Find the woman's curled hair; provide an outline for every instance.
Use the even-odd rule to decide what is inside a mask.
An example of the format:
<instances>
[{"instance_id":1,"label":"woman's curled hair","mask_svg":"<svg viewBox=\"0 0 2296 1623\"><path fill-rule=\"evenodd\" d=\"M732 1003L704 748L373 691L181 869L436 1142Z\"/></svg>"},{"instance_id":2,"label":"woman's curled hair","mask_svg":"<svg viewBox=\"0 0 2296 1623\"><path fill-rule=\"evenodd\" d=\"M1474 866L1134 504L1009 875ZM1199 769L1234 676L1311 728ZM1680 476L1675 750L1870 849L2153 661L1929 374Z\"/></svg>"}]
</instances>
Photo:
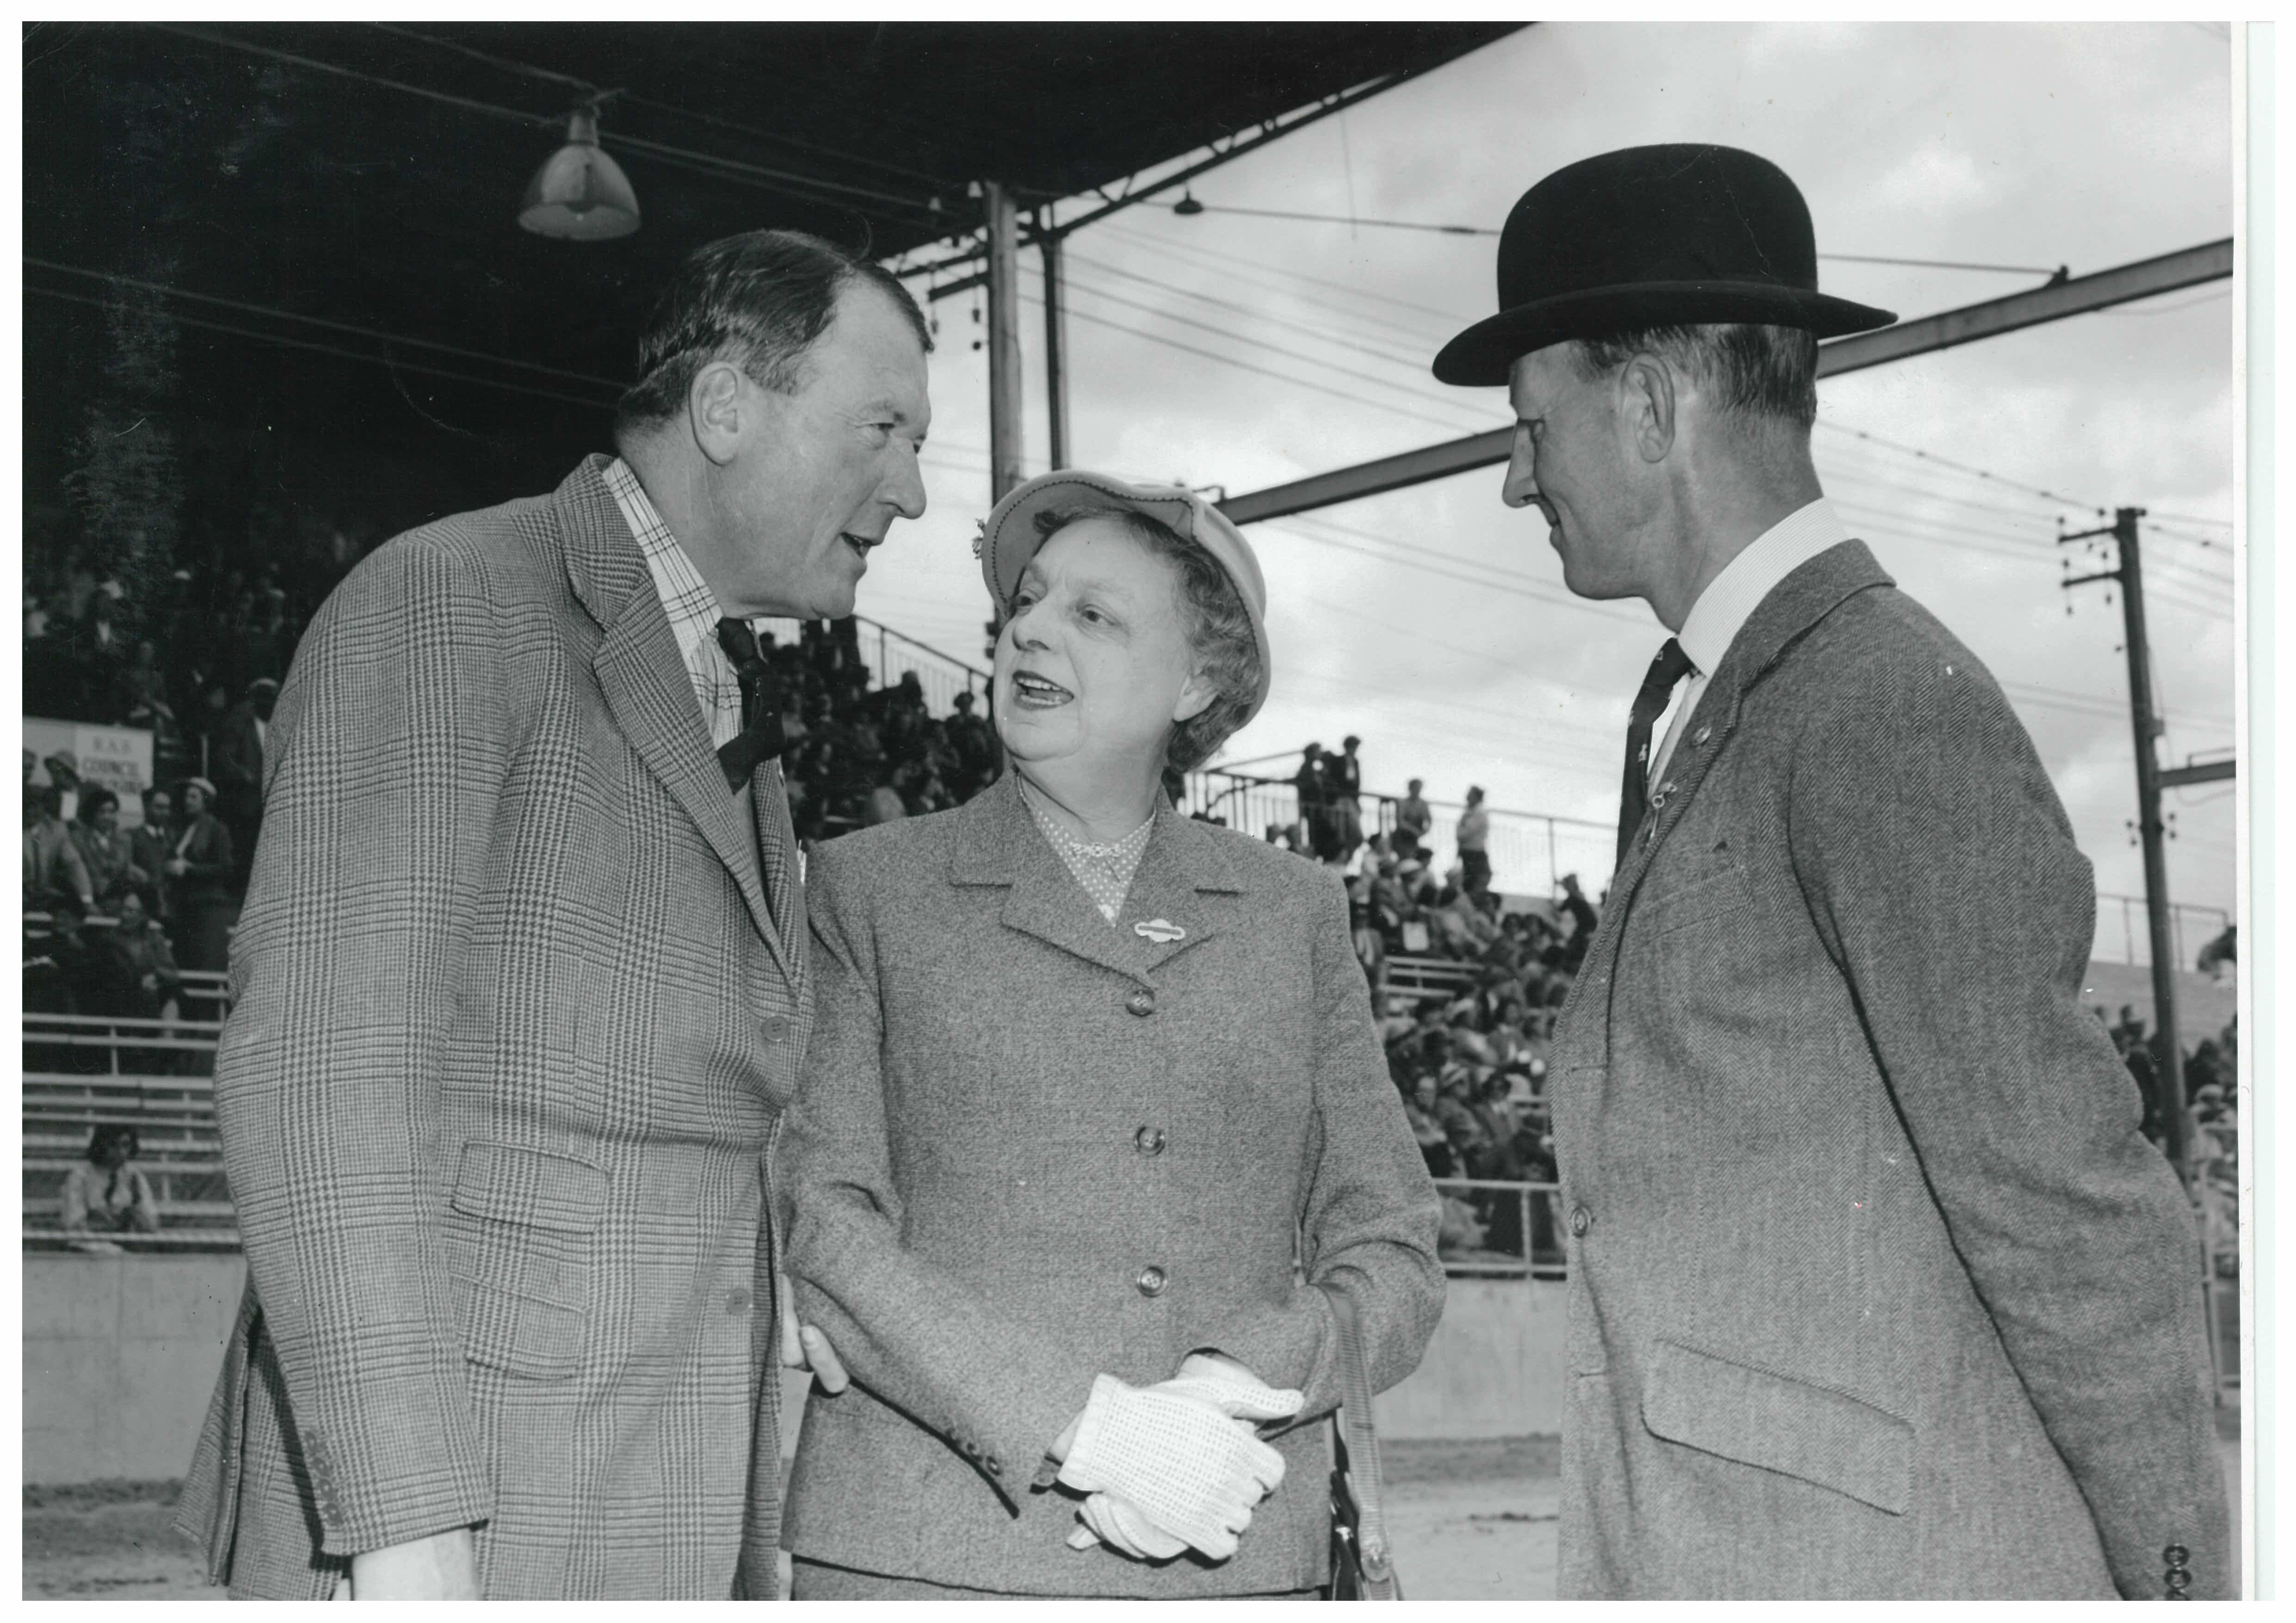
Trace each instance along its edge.
<instances>
[{"instance_id":1,"label":"woman's curled hair","mask_svg":"<svg viewBox=\"0 0 2296 1623\"><path fill-rule=\"evenodd\" d=\"M1155 554L1172 562L1179 577L1179 603L1196 671L1212 684L1215 696L1201 711L1177 724L1167 746L1167 773L1185 774L1201 765L1237 730L1259 700L1264 670L1250 613L1233 580L1208 550L1164 524L1136 511L1079 504L1046 510L1034 517L1040 544L1068 526L1089 518L1111 518Z\"/></svg>"}]
</instances>

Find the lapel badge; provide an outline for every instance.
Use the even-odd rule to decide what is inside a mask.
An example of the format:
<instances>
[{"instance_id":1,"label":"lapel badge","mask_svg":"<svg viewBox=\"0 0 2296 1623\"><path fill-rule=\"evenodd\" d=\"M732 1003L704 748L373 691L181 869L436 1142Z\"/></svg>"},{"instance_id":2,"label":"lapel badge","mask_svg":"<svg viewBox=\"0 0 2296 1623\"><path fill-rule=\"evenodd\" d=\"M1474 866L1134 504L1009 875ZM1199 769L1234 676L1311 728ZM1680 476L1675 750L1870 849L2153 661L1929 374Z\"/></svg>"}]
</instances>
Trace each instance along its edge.
<instances>
[{"instance_id":1,"label":"lapel badge","mask_svg":"<svg viewBox=\"0 0 2296 1623\"><path fill-rule=\"evenodd\" d=\"M1166 944L1183 939L1186 935L1185 930L1164 919L1160 918L1135 923L1136 933L1159 944Z\"/></svg>"}]
</instances>

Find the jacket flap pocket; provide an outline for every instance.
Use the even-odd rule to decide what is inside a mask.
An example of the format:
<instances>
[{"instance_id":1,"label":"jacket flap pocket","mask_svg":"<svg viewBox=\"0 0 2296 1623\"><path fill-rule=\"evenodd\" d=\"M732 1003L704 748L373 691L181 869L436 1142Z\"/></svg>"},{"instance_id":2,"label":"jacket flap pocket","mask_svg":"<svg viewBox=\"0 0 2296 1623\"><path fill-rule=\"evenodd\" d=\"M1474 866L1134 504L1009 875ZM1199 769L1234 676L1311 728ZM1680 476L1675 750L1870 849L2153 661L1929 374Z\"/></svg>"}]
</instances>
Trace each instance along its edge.
<instances>
[{"instance_id":1,"label":"jacket flap pocket","mask_svg":"<svg viewBox=\"0 0 2296 1623\"><path fill-rule=\"evenodd\" d=\"M472 1217L570 1233L588 1234L595 1231L605 1206L611 1180L602 1168L566 1157L518 1146L476 1142L465 1144L450 1203L455 1210Z\"/></svg>"},{"instance_id":2,"label":"jacket flap pocket","mask_svg":"<svg viewBox=\"0 0 2296 1623\"><path fill-rule=\"evenodd\" d=\"M1744 872L1733 861L1684 876L1668 875L1664 888L1647 882L1635 900L1632 916L1642 929L1661 933L1720 916L1742 915L1750 904L1750 889Z\"/></svg>"},{"instance_id":3,"label":"jacket flap pocket","mask_svg":"<svg viewBox=\"0 0 2296 1623\"><path fill-rule=\"evenodd\" d=\"M1665 1342L1658 1342L1651 1364L1642 1405L1644 1422L1652 1433L1668 1440L1815 1483L1893 1514L1903 1514L1910 1506L1915 1429L1904 1419L1846 1395Z\"/></svg>"}]
</instances>

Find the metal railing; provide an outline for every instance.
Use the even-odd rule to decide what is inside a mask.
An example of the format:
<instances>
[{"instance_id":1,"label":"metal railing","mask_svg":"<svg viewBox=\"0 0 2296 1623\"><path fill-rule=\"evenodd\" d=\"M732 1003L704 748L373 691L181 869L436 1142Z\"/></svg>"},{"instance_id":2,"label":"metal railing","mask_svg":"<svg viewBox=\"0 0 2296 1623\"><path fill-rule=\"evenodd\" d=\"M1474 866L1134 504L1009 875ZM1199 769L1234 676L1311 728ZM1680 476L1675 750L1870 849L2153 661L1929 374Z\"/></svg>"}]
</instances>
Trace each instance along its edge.
<instances>
[{"instance_id":1,"label":"metal railing","mask_svg":"<svg viewBox=\"0 0 2296 1623\"><path fill-rule=\"evenodd\" d=\"M2146 899L2140 896L2098 892L2096 928L2091 957L2098 961L2149 968L2152 963ZM2232 923L2226 909L2190 904L2172 904L2170 911L2171 939L2177 970L2197 973L2198 953Z\"/></svg>"},{"instance_id":2,"label":"metal railing","mask_svg":"<svg viewBox=\"0 0 2296 1623\"><path fill-rule=\"evenodd\" d=\"M1576 873L1588 894L1595 894L1612 871L1616 827L1590 820L1485 807L1490 816L1487 852L1491 863L1493 889L1508 893L1548 896L1556 892L1563 874ZM1181 811L1207 816L1264 840L1272 830L1295 829L1301 821L1297 792L1291 781L1214 766L1190 773ZM1425 840L1431 873L1439 876L1456 862L1456 826L1464 804L1427 800L1435 819ZM1366 792L1358 799L1364 836L1393 832L1401 797Z\"/></svg>"},{"instance_id":3,"label":"metal railing","mask_svg":"<svg viewBox=\"0 0 2296 1623\"><path fill-rule=\"evenodd\" d=\"M867 618L856 615L858 648L874 685L886 688L897 684L905 674L915 673L930 714L942 717L953 711L955 694L968 691L985 701L991 680L989 672ZM983 701L975 712L985 716L988 709Z\"/></svg>"},{"instance_id":4,"label":"metal railing","mask_svg":"<svg viewBox=\"0 0 2296 1623\"><path fill-rule=\"evenodd\" d=\"M1437 1191L1469 1208L1480 1227L1485 1244L1470 1247L1444 1246L1439 1254L1447 1275L1467 1277L1562 1280L1567 1275L1556 1207L1561 1189L1558 1184L1466 1178L1433 1179Z\"/></svg>"}]
</instances>

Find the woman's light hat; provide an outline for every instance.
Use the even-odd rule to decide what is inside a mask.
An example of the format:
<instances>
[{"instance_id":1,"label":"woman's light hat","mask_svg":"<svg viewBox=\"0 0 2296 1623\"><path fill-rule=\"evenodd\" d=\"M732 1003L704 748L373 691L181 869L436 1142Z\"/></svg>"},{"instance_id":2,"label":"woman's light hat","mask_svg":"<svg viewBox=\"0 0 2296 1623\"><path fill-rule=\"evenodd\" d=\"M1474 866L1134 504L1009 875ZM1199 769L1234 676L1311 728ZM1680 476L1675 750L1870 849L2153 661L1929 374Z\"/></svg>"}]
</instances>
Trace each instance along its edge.
<instances>
[{"instance_id":1,"label":"woman's light hat","mask_svg":"<svg viewBox=\"0 0 2296 1623\"><path fill-rule=\"evenodd\" d=\"M1259 694L1239 726L1256 715L1272 685L1273 664L1265 624L1266 586L1257 558L1237 526L1197 492L1175 485L1130 485L1105 474L1063 469L1020 484L994 506L977 545L985 582L1001 614L1009 613L1022 572L1042 543L1035 521L1040 512L1078 507L1138 512L1201 546L1226 572L1244 604L1257 647L1261 674Z\"/></svg>"}]
</instances>

